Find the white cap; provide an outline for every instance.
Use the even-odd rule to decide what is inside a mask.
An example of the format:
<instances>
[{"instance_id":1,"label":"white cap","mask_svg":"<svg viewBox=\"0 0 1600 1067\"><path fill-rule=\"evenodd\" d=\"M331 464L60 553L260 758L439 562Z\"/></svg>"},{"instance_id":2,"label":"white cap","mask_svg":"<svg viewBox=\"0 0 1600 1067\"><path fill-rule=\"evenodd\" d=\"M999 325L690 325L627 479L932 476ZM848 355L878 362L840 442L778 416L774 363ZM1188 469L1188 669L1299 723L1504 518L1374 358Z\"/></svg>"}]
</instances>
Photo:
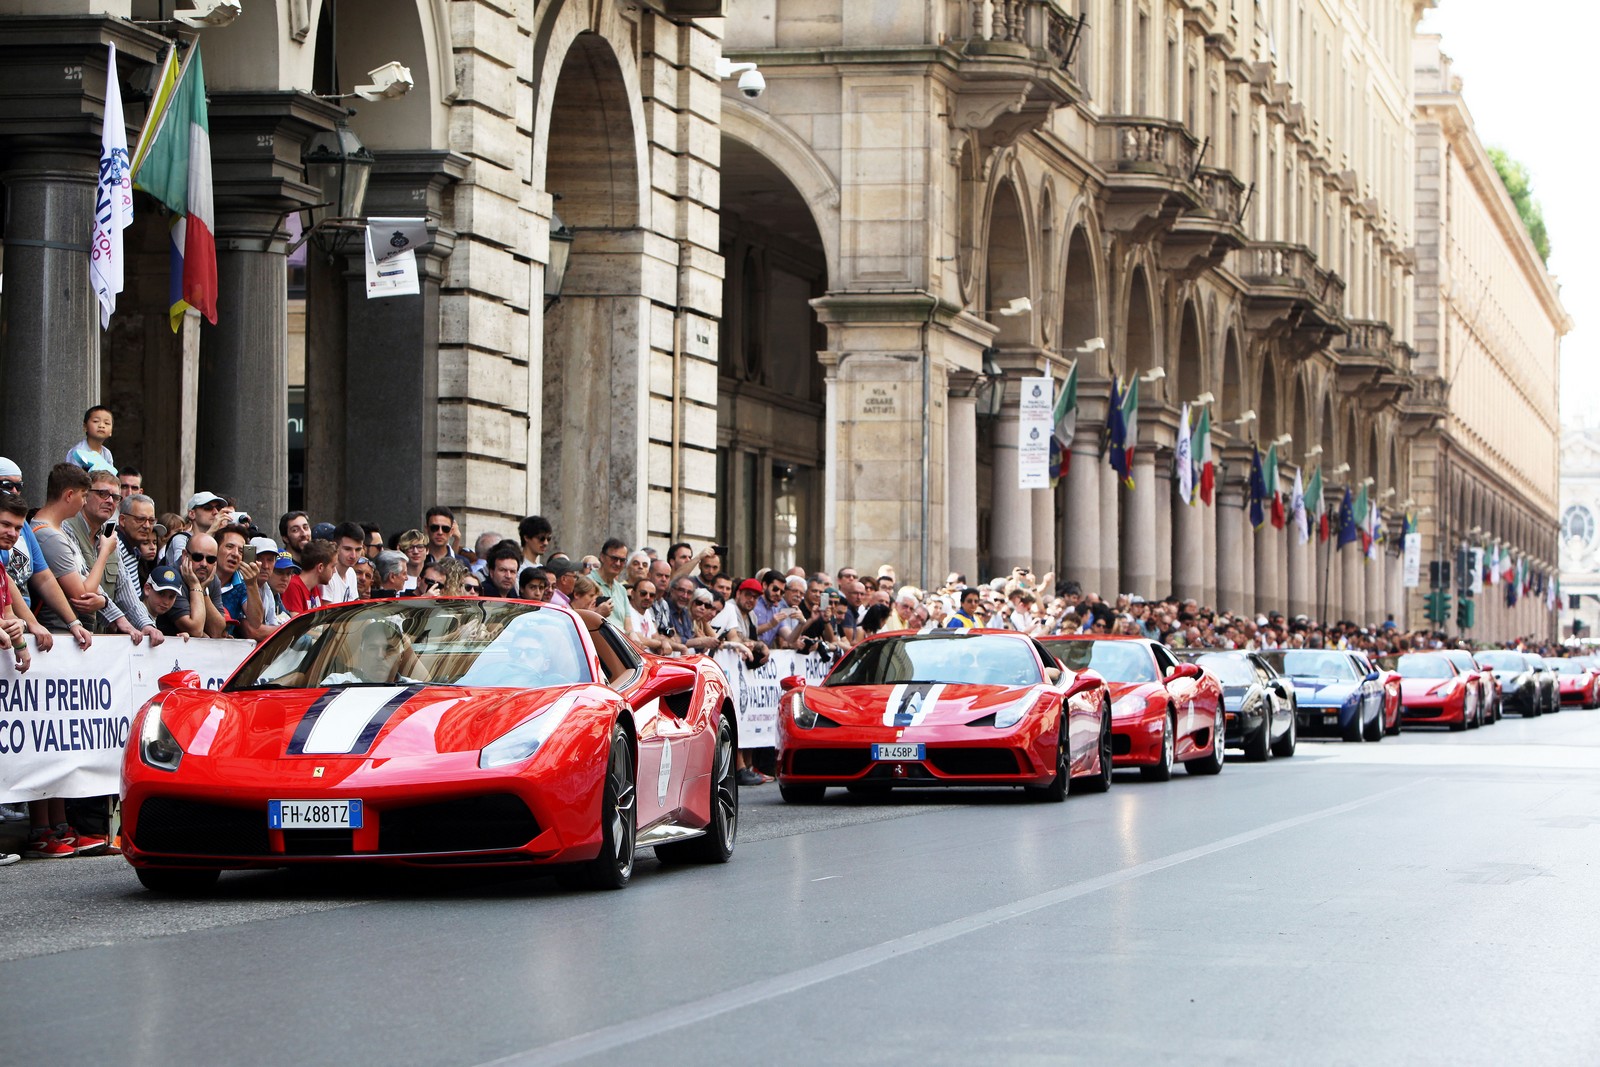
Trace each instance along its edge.
<instances>
[{"instance_id":1,"label":"white cap","mask_svg":"<svg viewBox=\"0 0 1600 1067\"><path fill-rule=\"evenodd\" d=\"M266 553L281 554L280 548L271 538L259 537L249 540L249 546L257 556Z\"/></svg>"}]
</instances>

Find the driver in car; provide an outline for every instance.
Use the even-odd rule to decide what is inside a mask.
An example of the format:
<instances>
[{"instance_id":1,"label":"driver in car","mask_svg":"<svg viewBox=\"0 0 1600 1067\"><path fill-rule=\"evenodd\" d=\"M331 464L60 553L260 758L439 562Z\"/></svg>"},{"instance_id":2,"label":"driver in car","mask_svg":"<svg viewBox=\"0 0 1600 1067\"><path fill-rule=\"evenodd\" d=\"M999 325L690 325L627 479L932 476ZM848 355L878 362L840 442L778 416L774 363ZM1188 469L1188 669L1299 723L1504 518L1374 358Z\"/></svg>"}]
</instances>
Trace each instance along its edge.
<instances>
[{"instance_id":1,"label":"driver in car","mask_svg":"<svg viewBox=\"0 0 1600 1067\"><path fill-rule=\"evenodd\" d=\"M424 684L428 679L408 676L401 673L403 668L408 668L417 674L424 673L409 642L398 626L388 620L376 620L367 624L362 630L355 659L349 671L328 675L321 681L323 686L363 684Z\"/></svg>"}]
</instances>

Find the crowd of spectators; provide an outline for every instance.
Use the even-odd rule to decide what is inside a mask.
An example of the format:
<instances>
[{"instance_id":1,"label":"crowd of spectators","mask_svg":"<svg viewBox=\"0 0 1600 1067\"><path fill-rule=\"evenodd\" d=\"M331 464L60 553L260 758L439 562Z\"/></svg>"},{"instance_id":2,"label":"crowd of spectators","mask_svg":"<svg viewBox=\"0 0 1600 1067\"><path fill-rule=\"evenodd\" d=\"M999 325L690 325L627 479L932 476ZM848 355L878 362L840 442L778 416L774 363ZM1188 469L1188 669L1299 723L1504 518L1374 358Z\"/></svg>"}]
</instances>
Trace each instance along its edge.
<instances>
[{"instance_id":1,"label":"crowd of spectators","mask_svg":"<svg viewBox=\"0 0 1600 1067\"><path fill-rule=\"evenodd\" d=\"M1181 648L1256 649L1339 647L1381 654L1444 646L1444 633L1405 632L1390 619L1378 624L1224 613L1175 596L1156 601L1125 594L1109 599L1022 569L978 585L952 573L937 590L899 584L892 564L866 576L849 565L832 574L765 567L743 577L723 572L724 547L672 543L663 554L613 537L579 559L552 549L557 532L545 517L528 516L510 537L493 530L479 531L468 550L453 512L442 504L428 509L419 527L385 534L374 523L314 521L305 511L290 511L265 527L234 499L205 490L191 495L181 513L159 511L136 468L112 465L113 413L98 405L84 413L83 438L48 472L35 508L19 465L0 457L0 657L9 653L19 674L63 640L86 650L98 635L119 634L136 644L224 638L262 640L292 617L320 606L360 599L413 596L498 596L552 603L605 614L640 651L666 656L727 652L757 669L778 649L833 658L879 631L996 627L1040 635L1069 633L1139 635ZM56 858L111 849L107 836L85 829L106 804L55 799L0 808L0 820L29 820L28 857ZM740 752L740 780L748 786L768 782L749 752ZM1517 647L1542 651L1531 638ZM0 853L0 866L19 857Z\"/></svg>"}]
</instances>

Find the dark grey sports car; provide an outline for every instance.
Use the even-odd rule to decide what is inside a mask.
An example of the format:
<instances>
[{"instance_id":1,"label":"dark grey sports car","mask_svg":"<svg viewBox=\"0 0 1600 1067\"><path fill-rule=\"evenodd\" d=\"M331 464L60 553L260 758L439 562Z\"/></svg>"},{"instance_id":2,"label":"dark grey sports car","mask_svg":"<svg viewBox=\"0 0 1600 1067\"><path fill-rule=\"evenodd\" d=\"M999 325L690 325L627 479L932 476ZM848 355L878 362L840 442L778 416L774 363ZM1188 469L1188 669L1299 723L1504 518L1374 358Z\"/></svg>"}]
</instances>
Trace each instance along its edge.
<instances>
[{"instance_id":1,"label":"dark grey sports car","mask_svg":"<svg viewBox=\"0 0 1600 1067\"><path fill-rule=\"evenodd\" d=\"M1226 718L1225 746L1243 749L1248 760L1265 761L1272 755L1293 757L1297 742L1297 708L1293 685L1285 679L1257 652L1240 651L1173 650L1174 656L1181 661L1195 663L1218 679L1222 686Z\"/></svg>"}]
</instances>

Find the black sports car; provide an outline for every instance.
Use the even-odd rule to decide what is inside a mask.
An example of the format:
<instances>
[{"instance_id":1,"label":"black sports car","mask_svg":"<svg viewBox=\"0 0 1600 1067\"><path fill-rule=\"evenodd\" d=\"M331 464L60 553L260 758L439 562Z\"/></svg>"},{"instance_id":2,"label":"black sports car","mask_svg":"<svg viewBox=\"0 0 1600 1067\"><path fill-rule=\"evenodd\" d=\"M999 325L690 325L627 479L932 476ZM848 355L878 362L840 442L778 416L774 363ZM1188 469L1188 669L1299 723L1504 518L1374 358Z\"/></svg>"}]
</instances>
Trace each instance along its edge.
<instances>
[{"instance_id":1,"label":"black sports car","mask_svg":"<svg viewBox=\"0 0 1600 1067\"><path fill-rule=\"evenodd\" d=\"M1293 685L1285 679L1257 652L1239 651L1174 650L1173 655L1181 661L1194 663L1218 679L1222 686L1226 718L1225 746L1243 749L1248 760L1265 761L1272 755L1293 757L1297 742L1297 707Z\"/></svg>"}]
</instances>

